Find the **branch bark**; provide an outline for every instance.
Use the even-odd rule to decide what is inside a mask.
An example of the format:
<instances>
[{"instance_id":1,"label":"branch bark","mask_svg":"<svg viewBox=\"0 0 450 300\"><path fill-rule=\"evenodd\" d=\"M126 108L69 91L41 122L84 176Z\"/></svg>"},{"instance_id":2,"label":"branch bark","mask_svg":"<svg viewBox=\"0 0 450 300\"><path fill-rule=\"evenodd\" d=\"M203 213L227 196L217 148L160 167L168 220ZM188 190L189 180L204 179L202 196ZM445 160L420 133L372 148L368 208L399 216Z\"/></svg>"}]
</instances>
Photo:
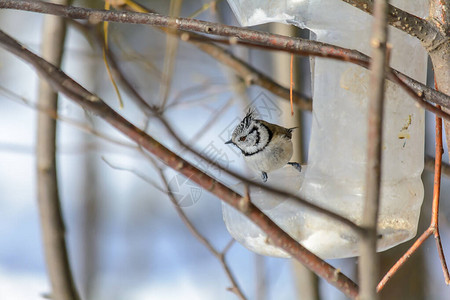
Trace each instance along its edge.
<instances>
[{"instance_id":1,"label":"branch bark","mask_svg":"<svg viewBox=\"0 0 450 300\"><path fill-rule=\"evenodd\" d=\"M247 299L239 286L235 277L231 271L230 267L226 261L225 257L229 248L227 247L221 252L216 249L209 241L206 237L202 235L199 231L189 219L182 209L177 201L173 192L170 187L169 183L163 171L157 164L155 160L146 152L142 150L141 152L149 159L157 171L165 189L166 189L169 199L172 203L178 215L187 228L196 239L207 248L207 249L220 263L232 286L228 289L237 295L241 300L245 300Z\"/></svg>"},{"instance_id":2,"label":"branch bark","mask_svg":"<svg viewBox=\"0 0 450 300\"><path fill-rule=\"evenodd\" d=\"M35 0L0 0L0 8L7 8L23 10L57 15L73 19L85 19L94 23L104 21L137 24L144 24L161 27L173 28L187 31L198 32L215 35L230 37L234 40L243 41L256 46L264 46L265 48L291 52L300 55L312 55L337 59L354 63L365 68L369 68L370 58L358 51L348 49L314 41L266 33L248 29L185 18L171 18L167 16L156 14L147 14L124 11L110 11L89 9L78 7L64 6L47 3ZM423 99L430 101L450 109L450 96L438 92L395 70L392 70L402 81L407 86ZM392 75L387 78L398 84L395 80Z\"/></svg>"},{"instance_id":3,"label":"branch bark","mask_svg":"<svg viewBox=\"0 0 450 300\"><path fill-rule=\"evenodd\" d=\"M419 39L429 54L434 68L435 78L439 91L450 96L450 4L450 0L429 0L430 5L429 16L426 20L415 16L392 6L389 6L388 21L389 25L397 28ZM369 13L373 13L373 0L341 0ZM444 122L448 149L450 149L450 122L445 118ZM448 113L450 112L450 106L435 101L436 104L443 106L443 110Z\"/></svg>"},{"instance_id":4,"label":"branch bark","mask_svg":"<svg viewBox=\"0 0 450 300\"><path fill-rule=\"evenodd\" d=\"M274 94L286 100L290 101L290 90L275 82L271 78L260 72L255 68L225 49L208 40L204 40L205 36L196 33L179 30L175 31L171 31L164 28L159 28L167 33L175 34L184 41L193 44L200 50L211 56L219 62L229 67L248 85L253 84L263 87ZM312 99L294 90L293 93L293 103L301 109L312 111ZM139 7L139 12L152 13L158 13L140 4Z\"/></svg>"},{"instance_id":5,"label":"branch bark","mask_svg":"<svg viewBox=\"0 0 450 300\"><path fill-rule=\"evenodd\" d=\"M388 4L387 11L387 20L388 24L406 33L419 39L424 45L428 45L426 48L432 47L436 43L435 38L439 36L439 30L428 21ZM367 13L372 14L374 13L374 0L340 0L351 5Z\"/></svg>"},{"instance_id":6,"label":"branch bark","mask_svg":"<svg viewBox=\"0 0 450 300\"><path fill-rule=\"evenodd\" d=\"M70 267L65 238L65 230L58 190L56 155L56 120L43 112L38 112L36 151L38 202L47 269L52 289L51 294L53 299L70 300L75 300L79 298L73 279ZM61 65L66 31L65 20L59 17L49 15L44 18L42 56L57 66ZM45 80L40 80L39 85L38 105L46 110L57 111L57 103L58 95ZM54 2L67 5L70 1L62 0Z\"/></svg>"},{"instance_id":7,"label":"branch bark","mask_svg":"<svg viewBox=\"0 0 450 300\"><path fill-rule=\"evenodd\" d=\"M450 28L450 0L429 0L430 6L430 21L440 30L442 34L448 37Z\"/></svg>"},{"instance_id":8,"label":"branch bark","mask_svg":"<svg viewBox=\"0 0 450 300\"><path fill-rule=\"evenodd\" d=\"M372 55L373 59L371 65L369 98L368 107L367 161L366 182L366 195L361 226L366 229L366 235L361 239L360 244L359 272L361 289L359 298L362 300L373 300L378 298L376 292L377 278L379 271L379 259L376 252L377 246L377 225L380 197L381 165L381 154L383 111L385 80L385 76L387 65L387 39L388 35L387 28L387 18L388 0L376 0L374 10L374 21L372 38L370 42L372 47Z\"/></svg>"},{"instance_id":9,"label":"branch bark","mask_svg":"<svg viewBox=\"0 0 450 300\"><path fill-rule=\"evenodd\" d=\"M354 282L302 246L286 233L245 197L241 196L224 185L205 174L181 158L125 119L108 106L97 96L91 93L74 81L59 69L31 52L0 30L0 45L4 48L31 64L44 78L50 82L53 88L64 94L85 109L94 113L158 158L171 168L189 178L201 187L215 195L242 213L264 231L273 245L281 248L340 290L350 298L355 299L358 294L358 287Z\"/></svg>"},{"instance_id":10,"label":"branch bark","mask_svg":"<svg viewBox=\"0 0 450 300\"><path fill-rule=\"evenodd\" d=\"M216 164L206 158L201 156L201 154L183 141L170 125L165 118L162 117L158 109L150 106L134 87L131 82L115 60L113 53L108 49L105 53L110 64L111 68L123 86L147 114L154 114L159 119L169 132L176 140L182 148L189 151L201 159L206 161L209 164ZM249 180L245 177L227 169L223 169L224 172L237 179L247 184L255 186L269 193L273 193L279 196L296 201L307 207L334 219L348 226L358 234L363 233L360 227L351 221L335 213L315 205L297 196L282 190L270 187L261 183L253 182Z\"/></svg>"},{"instance_id":11,"label":"branch bark","mask_svg":"<svg viewBox=\"0 0 450 300\"><path fill-rule=\"evenodd\" d=\"M431 51L429 53L433 65L436 87L436 89L450 96L450 34L449 30L450 24L450 1L446 0L430 0L430 16L429 18L433 23L440 31L441 36L445 38L444 42L441 43ZM450 149L450 123L448 120L444 120L447 144L447 149ZM450 112L449 106L442 109L447 112Z\"/></svg>"}]
</instances>

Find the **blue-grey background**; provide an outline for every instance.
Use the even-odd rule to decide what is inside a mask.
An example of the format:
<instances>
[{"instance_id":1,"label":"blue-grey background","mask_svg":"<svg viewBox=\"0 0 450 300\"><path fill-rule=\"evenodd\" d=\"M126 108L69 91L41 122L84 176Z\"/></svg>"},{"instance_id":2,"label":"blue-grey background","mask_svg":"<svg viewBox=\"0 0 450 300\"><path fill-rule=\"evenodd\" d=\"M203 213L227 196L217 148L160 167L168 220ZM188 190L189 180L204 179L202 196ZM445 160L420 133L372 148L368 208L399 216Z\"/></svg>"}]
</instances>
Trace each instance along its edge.
<instances>
[{"instance_id":1,"label":"blue-grey background","mask_svg":"<svg viewBox=\"0 0 450 300\"><path fill-rule=\"evenodd\" d=\"M138 173L159 183L158 176L150 162L135 149L111 143L89 133L89 128L94 128L117 141L128 143L127 139L103 122L62 97L59 111L63 118L58 127L58 164L60 191L66 225L69 254L77 286L84 299L216 299L236 299L235 295L226 291L229 282L218 261L191 235L178 216L166 196L135 174ZM38 77L30 67L6 51L0 50L0 299L40 299L50 291L45 267L36 197L35 153L36 109L27 104L36 102ZM180 41L166 115L177 132L197 149L235 170L246 172L240 155L223 144L224 134L235 120L244 114L243 109L251 103L255 105L274 105L269 120L289 126L288 121L281 121L281 100L259 87L246 87L227 69L191 45ZM110 42L136 86L151 104L160 103L159 93L160 77L165 51L165 35L147 26L111 24ZM227 256L227 260L245 294L252 300L262 288L267 299L299 299L291 260L256 256L235 242ZM121 111L100 55L78 31L69 26L63 69L86 88L96 93L136 125L143 127L146 123L143 115L124 93L125 107ZM220 201L203 190L195 203L184 207L186 214L216 248L222 249L231 239L222 221ZM0 12L0 28L39 54L43 15L5 10ZM421 248L426 266L419 266L417 272L424 273L425 289L421 295L427 295L427 299L441 299L447 293L434 243L431 239ZM270 52L234 47L232 51L267 74L271 74L273 65L277 63ZM158 121L149 119L148 132L171 149L195 163L169 136ZM444 176L442 193L441 234L446 253L450 253L448 222L448 179ZM197 18L237 25L226 1L217 4L217 10L203 12ZM424 172L426 191L423 216L424 224L429 222L430 202L432 190L432 173ZM426 152L433 156L434 130L434 117L427 113ZM355 280L356 259L329 261ZM303 74L296 85L309 94L308 59L299 60L298 64ZM321 282L322 299L346 299L341 293ZM183 2L182 16L189 16L205 2L192 0ZM168 13L169 1L146 1L147 5L163 13ZM304 150L306 157L310 114L303 113ZM211 166L199 165L229 185L233 182ZM173 179L177 174L167 169L164 174ZM184 185L180 191L184 195L190 190ZM267 24L257 29L271 30ZM74 4L86 5L86 1Z\"/></svg>"}]
</instances>

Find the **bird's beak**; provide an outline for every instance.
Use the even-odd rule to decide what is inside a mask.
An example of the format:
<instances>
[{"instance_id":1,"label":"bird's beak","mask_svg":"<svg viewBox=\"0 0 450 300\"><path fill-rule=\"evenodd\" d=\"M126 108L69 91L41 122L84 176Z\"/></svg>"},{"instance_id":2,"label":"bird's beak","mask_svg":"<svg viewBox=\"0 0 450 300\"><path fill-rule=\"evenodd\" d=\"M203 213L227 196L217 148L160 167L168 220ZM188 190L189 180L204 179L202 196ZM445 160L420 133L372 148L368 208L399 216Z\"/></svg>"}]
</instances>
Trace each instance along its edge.
<instances>
[{"instance_id":1,"label":"bird's beak","mask_svg":"<svg viewBox=\"0 0 450 300\"><path fill-rule=\"evenodd\" d=\"M228 141L224 143L226 144L234 144L231 139Z\"/></svg>"}]
</instances>

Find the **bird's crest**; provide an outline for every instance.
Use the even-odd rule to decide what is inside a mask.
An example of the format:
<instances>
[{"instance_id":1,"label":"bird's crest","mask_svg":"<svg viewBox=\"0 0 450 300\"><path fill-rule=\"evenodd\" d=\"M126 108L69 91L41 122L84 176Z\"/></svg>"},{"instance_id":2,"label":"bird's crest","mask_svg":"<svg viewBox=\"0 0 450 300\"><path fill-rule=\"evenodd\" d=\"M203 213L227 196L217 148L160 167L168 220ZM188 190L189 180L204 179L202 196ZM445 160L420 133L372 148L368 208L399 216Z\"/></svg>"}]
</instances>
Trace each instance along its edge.
<instances>
[{"instance_id":1,"label":"bird's crest","mask_svg":"<svg viewBox=\"0 0 450 300\"><path fill-rule=\"evenodd\" d=\"M255 110L253 108L249 108L246 114L246 115L242 121L243 124L245 128L249 127L249 126L253 119L254 121Z\"/></svg>"}]
</instances>

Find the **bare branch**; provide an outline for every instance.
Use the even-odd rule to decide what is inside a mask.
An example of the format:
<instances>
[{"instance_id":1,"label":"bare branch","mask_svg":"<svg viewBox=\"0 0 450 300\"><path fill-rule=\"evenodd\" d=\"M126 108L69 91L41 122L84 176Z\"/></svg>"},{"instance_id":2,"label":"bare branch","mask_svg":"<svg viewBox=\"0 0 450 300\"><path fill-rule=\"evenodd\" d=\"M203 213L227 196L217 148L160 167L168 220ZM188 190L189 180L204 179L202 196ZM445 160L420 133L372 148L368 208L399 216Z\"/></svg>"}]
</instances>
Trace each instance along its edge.
<instances>
[{"instance_id":1,"label":"bare branch","mask_svg":"<svg viewBox=\"0 0 450 300\"><path fill-rule=\"evenodd\" d=\"M272 244L284 250L320 276L339 289L350 298L357 298L358 288L354 282L302 246L286 233L252 203L248 203L244 210L242 205L243 197L238 194L193 166L162 145L137 127L130 123L108 106L97 96L89 92L57 68L31 52L0 30L0 43L2 47L29 63L45 78L49 81L54 88L84 108L94 113L109 123L118 130L139 144L145 149L156 156L167 165L176 171L182 174L221 199L242 213L267 234Z\"/></svg>"},{"instance_id":2,"label":"bare branch","mask_svg":"<svg viewBox=\"0 0 450 300\"><path fill-rule=\"evenodd\" d=\"M434 235L438 252L442 267L446 284L449 285L450 283L450 276L447 265L440 237L439 228L439 208L440 198L441 176L441 172L442 156L444 151L443 147L442 132L442 119L436 116L436 140L435 153L436 157L435 164L434 187L433 194L432 217L430 228L434 229Z\"/></svg>"},{"instance_id":3,"label":"bare branch","mask_svg":"<svg viewBox=\"0 0 450 300\"><path fill-rule=\"evenodd\" d=\"M433 229L429 227L414 243L404 254L391 268L384 276L377 286L377 291L379 292L383 289L386 284L403 265L416 251L433 233Z\"/></svg>"},{"instance_id":4,"label":"bare branch","mask_svg":"<svg viewBox=\"0 0 450 300\"><path fill-rule=\"evenodd\" d=\"M256 69L241 59L233 55L232 53L213 43L215 40L196 33L179 30L175 31L171 31L165 28L159 28L168 33L169 33L178 35L183 41L188 42L194 45L199 49L206 53L221 63L231 68L247 85L254 84L262 87L268 90L274 94L286 100L290 100L290 91ZM294 90L293 93L293 103L303 110L312 110L312 99ZM156 13L156 12L142 5L140 5L143 11L150 13ZM232 44L234 41L229 39L226 41Z\"/></svg>"},{"instance_id":5,"label":"bare branch","mask_svg":"<svg viewBox=\"0 0 450 300\"><path fill-rule=\"evenodd\" d=\"M425 169L431 172L432 170L434 173L435 162L435 158L434 158L430 156L426 156L425 159ZM446 176L450 177L450 165L446 163L442 162L441 164L442 168L442 173Z\"/></svg>"},{"instance_id":6,"label":"bare branch","mask_svg":"<svg viewBox=\"0 0 450 300\"><path fill-rule=\"evenodd\" d=\"M226 50L210 42L201 42L195 41L195 37L191 40L193 33L187 33L184 37L193 44L197 46L198 48L232 69L248 85L254 84L266 89L276 95L288 101L290 95L289 90L274 81L266 75L260 72L255 68ZM294 90L293 93L293 103L299 108L305 110L312 110L312 104L311 99Z\"/></svg>"},{"instance_id":7,"label":"bare branch","mask_svg":"<svg viewBox=\"0 0 450 300\"><path fill-rule=\"evenodd\" d=\"M52 290L51 294L53 299L70 300L78 300L79 296L74 283L70 266L65 238L65 231L58 189L56 158L56 120L41 111L38 115L36 151L38 202L46 263ZM42 56L57 66L61 64L66 31L65 20L59 17L48 15L44 20L42 50ZM58 95L48 84L46 80L40 80L39 85L38 105L46 110L57 111ZM56 1L67 5L69 1Z\"/></svg>"},{"instance_id":8,"label":"bare branch","mask_svg":"<svg viewBox=\"0 0 450 300\"><path fill-rule=\"evenodd\" d=\"M239 298L245 300L246 298L238 284L228 265L225 260L225 255L227 250L227 246L224 251L220 252L214 248L214 246L203 236L189 219L186 215L183 210L179 205L171 189L168 181L161 168L157 166L156 161L150 156L144 150L140 149L142 154L145 155L154 166L157 170L165 188L166 188L168 196L174 207L178 215L188 229L195 238L206 247L211 254L217 259L218 259L224 271L231 282L232 286L229 290L236 294Z\"/></svg>"},{"instance_id":9,"label":"bare branch","mask_svg":"<svg viewBox=\"0 0 450 300\"><path fill-rule=\"evenodd\" d=\"M15 101L39 112L47 115L48 117L58 121L61 121L74 127L84 132L88 133L101 139L112 144L123 147L131 149L136 149L136 145L118 140L113 137L109 136L86 124L73 118L68 117L63 115L52 109L47 108L40 106L40 105L25 98L4 87L0 86L0 92L2 92L13 101ZM80 150L71 148L71 149L78 153Z\"/></svg>"},{"instance_id":10,"label":"bare branch","mask_svg":"<svg viewBox=\"0 0 450 300\"><path fill-rule=\"evenodd\" d=\"M387 8L388 12L387 19L388 24L406 33L419 39L424 45L428 45L427 50L430 50L431 45L435 45L435 40L439 35L438 29L426 20L402 10L389 4ZM373 14L374 6L374 0L341 0L369 14Z\"/></svg>"},{"instance_id":11,"label":"bare branch","mask_svg":"<svg viewBox=\"0 0 450 300\"><path fill-rule=\"evenodd\" d=\"M445 37L444 41L429 53L434 68L435 84L436 89L446 94L450 94L450 0L429 0L430 8L430 13L429 20L440 30L440 34ZM444 120L445 132L446 132L447 148L450 148L450 123L448 120ZM450 113L450 108L446 107L443 110Z\"/></svg>"},{"instance_id":12,"label":"bare branch","mask_svg":"<svg viewBox=\"0 0 450 300\"><path fill-rule=\"evenodd\" d=\"M171 89L173 73L175 69L175 58L177 54L178 50L178 44L179 40L174 35L166 35L166 44L163 65L162 75L159 94L159 97L161 101L160 109L164 109L167 103L169 92ZM178 17L180 14L182 4L182 0L171 0L170 3L169 13L170 17ZM169 28L169 33L176 31Z\"/></svg>"},{"instance_id":13,"label":"bare branch","mask_svg":"<svg viewBox=\"0 0 450 300\"><path fill-rule=\"evenodd\" d=\"M360 52L319 42L267 33L243 28L185 18L173 18L157 14L147 14L125 11L107 11L57 5L34 0L0 0L0 8L8 8L24 10L42 13L47 13L74 19L85 19L94 22L99 22L103 21L138 24L144 24L161 27L175 28L181 30L192 31L216 35L229 37L256 45L263 46L267 48L290 52L300 55L311 55L337 59L354 63L365 68L369 67L370 58ZM434 90L399 72L394 70L406 85L416 93L422 95L427 100L449 108L450 110L450 96L444 94ZM388 76L389 81L394 79L390 76Z\"/></svg>"},{"instance_id":14,"label":"bare branch","mask_svg":"<svg viewBox=\"0 0 450 300\"><path fill-rule=\"evenodd\" d=\"M363 216L361 226L366 229L366 234L361 238L360 245L359 271L360 281L360 299L365 300L377 299L376 290L377 279L379 270L378 258L376 253L377 245L377 226L380 196L381 174L382 157L381 152L384 98L385 78L387 63L387 40L388 36L387 25L387 0L375 0L373 33L371 38L372 54L373 59L371 65L369 98L368 107L367 161L366 178L366 198L364 204Z\"/></svg>"},{"instance_id":15,"label":"bare branch","mask_svg":"<svg viewBox=\"0 0 450 300\"><path fill-rule=\"evenodd\" d=\"M450 0L430 0L430 14L431 22L433 22L436 27L440 30L442 34L448 37L450 36Z\"/></svg>"},{"instance_id":16,"label":"bare branch","mask_svg":"<svg viewBox=\"0 0 450 300\"><path fill-rule=\"evenodd\" d=\"M152 113L157 117L158 117L163 124L180 145L201 159L206 161L211 164L215 164L214 163L203 157L198 152L181 140L167 121L162 116L158 108L149 106L145 100L132 85L131 82L117 64L111 51L107 50L105 53L109 61L112 70L122 83L124 87L145 111L148 114ZM250 181L246 178L236 173L229 170L222 170L230 175L246 183L258 187L267 192L276 194L288 199L292 199L300 203L309 208L333 218L347 225L357 233L361 234L362 232L356 224L349 220L333 212L327 210L288 192L269 187L266 185Z\"/></svg>"},{"instance_id":17,"label":"bare branch","mask_svg":"<svg viewBox=\"0 0 450 300\"><path fill-rule=\"evenodd\" d=\"M446 284L450 285L450 275L447 267L445 258L440 238L438 222L439 210L440 194L441 172L443 148L442 147L442 120L438 117L436 117L436 139L435 154L436 156L434 169L435 171L433 197L431 223L427 229L414 243L384 276L377 286L377 292L381 291L390 279L428 238L432 235L434 235L443 271Z\"/></svg>"}]
</instances>

